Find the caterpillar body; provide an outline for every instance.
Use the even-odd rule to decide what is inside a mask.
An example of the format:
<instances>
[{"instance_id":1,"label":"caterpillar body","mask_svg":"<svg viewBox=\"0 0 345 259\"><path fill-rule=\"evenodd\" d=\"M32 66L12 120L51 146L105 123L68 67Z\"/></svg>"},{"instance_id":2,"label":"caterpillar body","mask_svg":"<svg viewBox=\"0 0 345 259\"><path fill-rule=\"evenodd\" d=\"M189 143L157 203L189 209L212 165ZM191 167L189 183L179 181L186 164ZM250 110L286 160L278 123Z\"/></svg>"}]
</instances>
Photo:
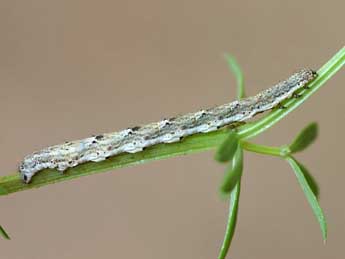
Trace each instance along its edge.
<instances>
[{"instance_id":1,"label":"caterpillar body","mask_svg":"<svg viewBox=\"0 0 345 259\"><path fill-rule=\"evenodd\" d=\"M46 168L56 168L62 172L71 167L74 167L82 163L92 161L96 162L104 160L109 157L125 152L132 153L140 152L147 147L161 143L167 143L178 142L184 137L198 133L204 133L217 130L222 127L248 120L257 114L267 111L277 106L283 101L291 97L300 89L304 87L318 75L312 69L302 69L285 80L261 92L254 96L219 106L163 120L158 122L126 129L118 132L108 133L49 147L33 153L25 157L19 166L19 170L22 178L25 183L29 183L32 177L39 171Z\"/></svg>"}]
</instances>

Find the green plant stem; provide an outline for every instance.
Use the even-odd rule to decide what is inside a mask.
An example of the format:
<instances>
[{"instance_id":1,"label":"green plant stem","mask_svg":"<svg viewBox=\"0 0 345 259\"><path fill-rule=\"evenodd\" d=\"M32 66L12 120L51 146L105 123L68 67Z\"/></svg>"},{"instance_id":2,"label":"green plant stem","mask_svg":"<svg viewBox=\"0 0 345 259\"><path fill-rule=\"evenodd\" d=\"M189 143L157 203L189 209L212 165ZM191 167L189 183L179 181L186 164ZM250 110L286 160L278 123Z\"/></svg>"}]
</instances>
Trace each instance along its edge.
<instances>
[{"instance_id":1,"label":"green plant stem","mask_svg":"<svg viewBox=\"0 0 345 259\"><path fill-rule=\"evenodd\" d=\"M226 230L223 242L220 251L220 255L219 253L218 259L224 259L226 256L230 247L232 239L234 235L236 225L238 210L240 193L241 185L241 179L239 179L232 191L231 191L229 203L229 211L228 220L226 228Z\"/></svg>"},{"instance_id":2,"label":"green plant stem","mask_svg":"<svg viewBox=\"0 0 345 259\"><path fill-rule=\"evenodd\" d=\"M122 154L111 158L103 162L91 163L86 163L70 169L63 174L59 173L57 170L47 169L35 176L30 184L24 184L21 180L18 173L7 176L0 177L0 195L5 195L24 190L35 188L62 181L70 180L75 178L138 164L144 163L149 161L167 158L194 153L200 152L216 148L224 140L227 135L228 131L223 129L218 131L205 134L197 134L189 137L179 143L167 144L162 144L154 146L142 152L131 154ZM318 77L309 85L310 89L306 90L302 97L297 99L293 98L284 103L287 109L276 109L256 122L241 126L236 129L238 135L241 139L245 139L253 137L263 132L275 124L300 105L315 92L332 76L341 69L345 62L345 46L337 54L326 63L323 67L318 70Z\"/></svg>"},{"instance_id":3,"label":"green plant stem","mask_svg":"<svg viewBox=\"0 0 345 259\"><path fill-rule=\"evenodd\" d=\"M262 145L256 144L249 142L245 141L241 141L241 145L243 149L248 151L266 155L276 156L280 157L284 157L284 148L282 147L275 147Z\"/></svg>"},{"instance_id":4,"label":"green plant stem","mask_svg":"<svg viewBox=\"0 0 345 259\"><path fill-rule=\"evenodd\" d=\"M324 83L334 75L338 71L342 68L345 63L345 47L343 47L324 65L317 71L318 77L314 81L309 84L310 89L306 90L300 98L293 98L282 104L288 108L284 109L277 109L260 120L254 123L248 127L244 127L239 133L240 138L250 138L255 136L261 133L271 127L299 106L324 85Z\"/></svg>"}]
</instances>

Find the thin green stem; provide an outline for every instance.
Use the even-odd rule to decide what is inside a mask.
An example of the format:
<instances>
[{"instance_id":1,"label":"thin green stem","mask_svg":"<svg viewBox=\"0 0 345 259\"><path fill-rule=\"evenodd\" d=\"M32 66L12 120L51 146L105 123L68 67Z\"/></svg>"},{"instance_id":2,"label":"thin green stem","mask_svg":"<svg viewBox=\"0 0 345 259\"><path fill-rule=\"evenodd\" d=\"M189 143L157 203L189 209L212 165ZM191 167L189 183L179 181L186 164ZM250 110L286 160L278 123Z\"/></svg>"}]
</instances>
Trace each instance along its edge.
<instances>
[{"instance_id":1,"label":"thin green stem","mask_svg":"<svg viewBox=\"0 0 345 259\"><path fill-rule=\"evenodd\" d=\"M21 180L18 173L7 176L0 177L0 195L6 195L15 192L35 188L54 183L73 179L79 177L89 175L120 168L143 163L150 161L205 151L218 147L223 141L227 135L228 130L219 130L219 131L203 134L197 134L189 137L179 143L169 144L162 144L154 146L142 152L133 154L122 154L111 158L102 162L83 164L68 170L63 175L56 170L47 169L35 176L30 184L24 184ZM305 92L301 98L288 100L284 105L288 108L283 110L277 109L267 115L256 122L241 126L236 129L239 137L242 139L251 138L265 131L279 121L289 113L295 109L320 88L328 79L341 69L345 62L345 46L338 53L325 64L322 68L318 70L318 77L310 85L311 88Z\"/></svg>"},{"instance_id":2,"label":"thin green stem","mask_svg":"<svg viewBox=\"0 0 345 259\"><path fill-rule=\"evenodd\" d=\"M245 141L241 141L241 145L243 149L248 151L266 155L276 156L280 157L284 157L285 156L284 153L285 148L283 147L275 147L262 145L256 144L249 142Z\"/></svg>"},{"instance_id":3,"label":"thin green stem","mask_svg":"<svg viewBox=\"0 0 345 259\"><path fill-rule=\"evenodd\" d=\"M241 185L241 179L239 179L237 183L231 192L230 196L229 205L229 212L227 225L225 234L223 242L220 251L220 255L219 253L218 259L225 259L232 241L232 239L234 235L236 225L238 210L240 193Z\"/></svg>"},{"instance_id":4,"label":"thin green stem","mask_svg":"<svg viewBox=\"0 0 345 259\"><path fill-rule=\"evenodd\" d=\"M306 90L300 98L293 98L284 103L285 109L277 109L266 116L260 120L252 124L247 126L243 126L241 131L239 132L240 138L251 138L265 131L272 126L282 119L299 106L324 85L325 82L329 79L338 71L342 68L345 63L345 47L343 47L324 65L317 71L318 77L314 81L309 84L310 89Z\"/></svg>"}]
</instances>

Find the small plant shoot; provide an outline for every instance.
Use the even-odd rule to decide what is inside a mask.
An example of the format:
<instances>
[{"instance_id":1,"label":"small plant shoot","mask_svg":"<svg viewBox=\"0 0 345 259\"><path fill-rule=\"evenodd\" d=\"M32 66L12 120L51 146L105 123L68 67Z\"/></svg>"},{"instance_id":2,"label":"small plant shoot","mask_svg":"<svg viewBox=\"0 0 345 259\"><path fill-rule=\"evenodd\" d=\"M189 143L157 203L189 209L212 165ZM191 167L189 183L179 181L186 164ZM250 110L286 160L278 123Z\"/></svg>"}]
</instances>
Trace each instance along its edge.
<instances>
[{"instance_id":1,"label":"small plant shoot","mask_svg":"<svg viewBox=\"0 0 345 259\"><path fill-rule=\"evenodd\" d=\"M292 155L306 149L315 141L318 134L318 125L314 122L305 127L290 144L278 146L266 146L250 142L249 139L262 133L284 118L291 112L301 105L317 91L338 71L345 65L345 46L317 71L306 69L301 70L289 78L254 96L245 98L244 78L243 73L235 58L225 53L225 58L236 79L237 85L237 100L227 104L141 126L126 129L122 131L104 134L47 148L38 152L28 155L23 161L17 173L6 176L0 177L0 195L4 196L8 194L39 187L80 177L161 159L211 150L216 150L214 159L226 166L224 177L219 189L220 195L229 199L229 213L223 242L220 248L218 259L226 259L235 231L238 212L241 187L241 180L243 173L243 160L244 152L252 152L276 157L289 163L306 198L320 226L323 240L327 240L327 223L323 212L318 202L319 192L318 184L305 166ZM5 239L11 239L4 228L0 225L0 235ZM261 118L255 121L250 120L257 114L265 112ZM77 156L73 156L76 147L84 147Z\"/></svg>"}]
</instances>

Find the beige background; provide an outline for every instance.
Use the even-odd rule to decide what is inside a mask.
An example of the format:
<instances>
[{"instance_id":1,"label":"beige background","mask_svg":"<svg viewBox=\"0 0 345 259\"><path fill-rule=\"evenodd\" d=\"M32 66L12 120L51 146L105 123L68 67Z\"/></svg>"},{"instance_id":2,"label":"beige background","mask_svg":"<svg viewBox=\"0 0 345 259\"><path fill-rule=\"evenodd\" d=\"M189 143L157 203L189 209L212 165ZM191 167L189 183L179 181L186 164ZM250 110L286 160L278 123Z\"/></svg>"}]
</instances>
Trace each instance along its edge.
<instances>
[{"instance_id":1,"label":"beige background","mask_svg":"<svg viewBox=\"0 0 345 259\"><path fill-rule=\"evenodd\" d=\"M246 75L247 93L253 94L304 66L318 68L344 45L344 1L182 1L160 1L154 0L138 1L24 1L2 0L0 6L0 112L1 176L13 172L24 155L48 145L123 128L130 125L158 120L166 116L187 112L233 100L235 96L235 82L221 54L226 51L233 53L239 61ZM227 214L227 203L219 199L216 192L225 169L213 161L210 152L156 162L2 197L0 202L1 224L9 231L13 240L9 242L0 239L0 256L7 259L66 258L216 258L223 236ZM259 143L278 145L287 143L308 122L319 121L321 129L320 138L310 149L298 156L314 174L321 186L321 203L326 213L329 225L329 237L327 245L323 245L318 225L288 165L279 159L250 154L246 154L245 168L238 226L229 258L344 258L345 206L343 202L345 176L343 168L344 141L341 134L345 131L343 102L345 77L342 70L298 110L255 141Z\"/></svg>"}]
</instances>

